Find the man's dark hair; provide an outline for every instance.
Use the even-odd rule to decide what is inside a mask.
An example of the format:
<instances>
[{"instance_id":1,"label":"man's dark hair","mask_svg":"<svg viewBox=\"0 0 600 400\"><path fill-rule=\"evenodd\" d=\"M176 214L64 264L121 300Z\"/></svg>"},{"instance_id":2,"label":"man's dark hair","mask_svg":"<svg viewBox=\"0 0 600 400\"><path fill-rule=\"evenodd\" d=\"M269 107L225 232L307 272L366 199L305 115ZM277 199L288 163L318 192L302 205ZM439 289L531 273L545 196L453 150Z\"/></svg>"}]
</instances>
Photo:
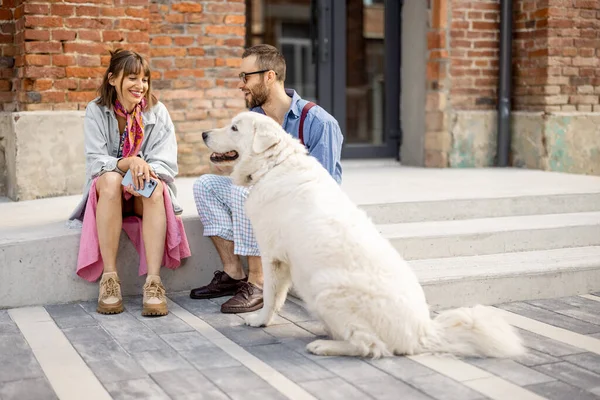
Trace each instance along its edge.
<instances>
[{"instance_id":1,"label":"man's dark hair","mask_svg":"<svg viewBox=\"0 0 600 400\"><path fill-rule=\"evenodd\" d=\"M278 81L285 81L286 71L286 63L284 58L280 51L276 47L266 44L260 44L248 48L243 52L242 58L246 58L250 56L255 55L257 59L257 63L259 70L273 70L276 74Z\"/></svg>"}]
</instances>

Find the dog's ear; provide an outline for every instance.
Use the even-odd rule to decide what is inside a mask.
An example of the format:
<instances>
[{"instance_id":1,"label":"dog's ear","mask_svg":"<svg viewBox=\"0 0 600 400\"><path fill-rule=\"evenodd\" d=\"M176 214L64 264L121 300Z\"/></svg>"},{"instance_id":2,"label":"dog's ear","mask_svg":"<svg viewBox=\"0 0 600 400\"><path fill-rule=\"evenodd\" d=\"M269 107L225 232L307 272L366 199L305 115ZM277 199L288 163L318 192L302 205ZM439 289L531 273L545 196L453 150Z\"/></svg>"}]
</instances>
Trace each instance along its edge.
<instances>
[{"instance_id":1,"label":"dog's ear","mask_svg":"<svg viewBox=\"0 0 600 400\"><path fill-rule=\"evenodd\" d=\"M259 154L265 151L271 147L277 144L281 139L277 134L277 132L269 126L253 121L254 134L252 146L252 150L256 153Z\"/></svg>"}]
</instances>

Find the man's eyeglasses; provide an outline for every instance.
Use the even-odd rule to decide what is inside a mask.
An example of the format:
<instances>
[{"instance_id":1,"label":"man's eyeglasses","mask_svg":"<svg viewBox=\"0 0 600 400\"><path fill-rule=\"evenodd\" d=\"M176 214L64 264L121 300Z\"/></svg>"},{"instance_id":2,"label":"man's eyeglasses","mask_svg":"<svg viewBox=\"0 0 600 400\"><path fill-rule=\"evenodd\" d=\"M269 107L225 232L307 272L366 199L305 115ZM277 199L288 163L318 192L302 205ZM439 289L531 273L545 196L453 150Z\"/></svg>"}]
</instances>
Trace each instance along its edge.
<instances>
[{"instance_id":1,"label":"man's eyeglasses","mask_svg":"<svg viewBox=\"0 0 600 400\"><path fill-rule=\"evenodd\" d=\"M247 82L247 76L255 74L263 73L271 70L259 70L261 71L248 72L250 73L241 72L239 75L239 77L245 85Z\"/></svg>"}]
</instances>

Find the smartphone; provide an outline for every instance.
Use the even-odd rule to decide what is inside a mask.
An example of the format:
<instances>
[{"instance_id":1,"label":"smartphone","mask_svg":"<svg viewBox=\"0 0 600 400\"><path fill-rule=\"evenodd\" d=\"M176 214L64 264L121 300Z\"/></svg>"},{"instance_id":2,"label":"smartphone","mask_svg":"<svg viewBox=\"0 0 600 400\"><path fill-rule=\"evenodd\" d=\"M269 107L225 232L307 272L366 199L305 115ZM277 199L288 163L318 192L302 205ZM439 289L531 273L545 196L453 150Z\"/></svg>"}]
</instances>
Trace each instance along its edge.
<instances>
[{"instance_id":1,"label":"smartphone","mask_svg":"<svg viewBox=\"0 0 600 400\"><path fill-rule=\"evenodd\" d=\"M132 185L132 186L136 192L145 197L149 198L152 194L156 188L158 183L155 179L151 178L147 181L144 181L144 187L136 190L132 180L132 175L131 170L128 170L122 181L122 186L127 186Z\"/></svg>"}]
</instances>

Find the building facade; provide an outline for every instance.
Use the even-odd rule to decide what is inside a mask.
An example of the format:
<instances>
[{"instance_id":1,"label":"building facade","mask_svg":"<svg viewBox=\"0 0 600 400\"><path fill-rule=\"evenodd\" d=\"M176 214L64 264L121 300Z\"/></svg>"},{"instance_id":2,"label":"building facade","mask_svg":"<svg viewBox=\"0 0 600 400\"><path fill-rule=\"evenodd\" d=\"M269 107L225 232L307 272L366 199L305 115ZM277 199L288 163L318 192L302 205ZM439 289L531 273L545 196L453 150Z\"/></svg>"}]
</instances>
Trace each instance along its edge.
<instances>
[{"instance_id":1,"label":"building facade","mask_svg":"<svg viewBox=\"0 0 600 400\"><path fill-rule=\"evenodd\" d=\"M304 97L318 102L337 118L345 135L344 158L399 158L403 164L430 167L485 167L495 165L496 157L500 27L500 0L134 0L1 0L0 25L0 195L17 200L80 193L84 172L83 141L83 110L94 94L108 61L108 49L123 47L136 50L150 58L156 94L169 110L176 126L181 175L197 175L211 171L201 131L223 125L246 106L237 88L240 57L245 47L257 43L270 43L281 49L288 63L287 86L294 88ZM512 0L511 139L510 166L600 175L600 2L593 0Z\"/></svg>"}]
</instances>

